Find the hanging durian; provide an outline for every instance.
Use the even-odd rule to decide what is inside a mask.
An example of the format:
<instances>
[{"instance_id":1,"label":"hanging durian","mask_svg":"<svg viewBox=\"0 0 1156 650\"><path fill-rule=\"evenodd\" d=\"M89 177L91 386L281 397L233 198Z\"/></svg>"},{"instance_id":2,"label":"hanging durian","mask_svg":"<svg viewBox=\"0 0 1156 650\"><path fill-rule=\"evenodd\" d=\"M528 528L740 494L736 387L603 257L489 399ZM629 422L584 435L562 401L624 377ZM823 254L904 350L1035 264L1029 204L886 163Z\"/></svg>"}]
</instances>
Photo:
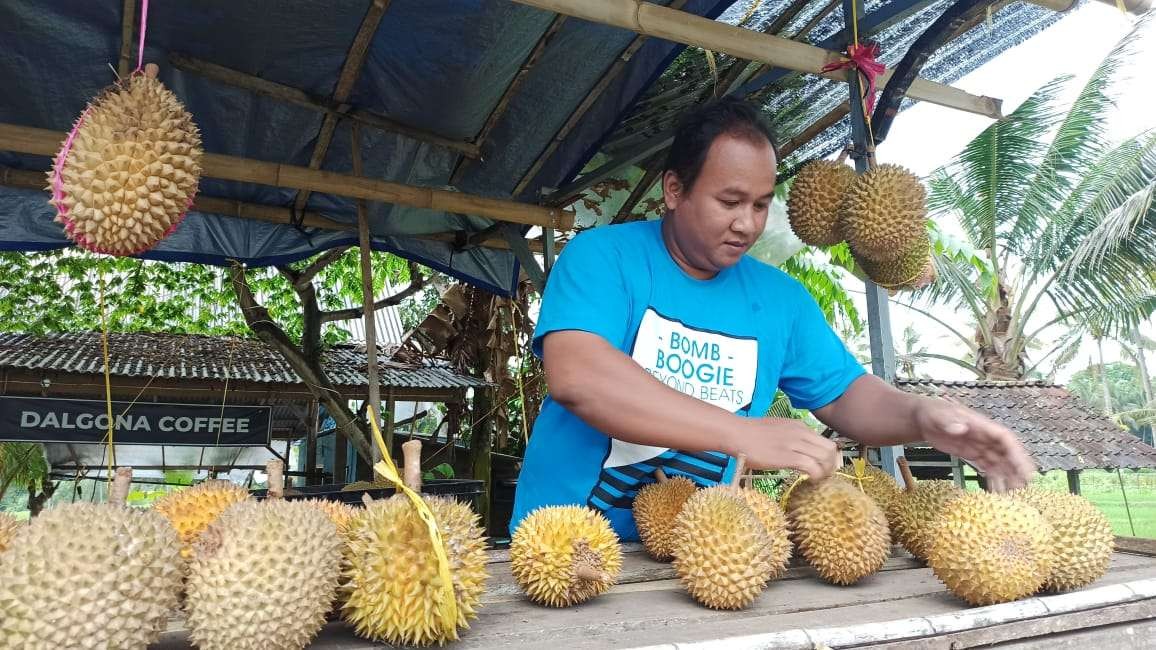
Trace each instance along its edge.
<instances>
[{"instance_id":1,"label":"hanging durian","mask_svg":"<svg viewBox=\"0 0 1156 650\"><path fill-rule=\"evenodd\" d=\"M5 550L16 533L23 528L24 522L18 520L14 517L5 513L0 512L0 553Z\"/></svg>"},{"instance_id":2,"label":"hanging durian","mask_svg":"<svg viewBox=\"0 0 1156 650\"><path fill-rule=\"evenodd\" d=\"M877 262L893 261L916 247L920 237L926 235L926 191L920 179L908 170L894 164L881 164L857 177L846 193L841 208L842 231L853 252L864 258Z\"/></svg>"},{"instance_id":3,"label":"hanging durian","mask_svg":"<svg viewBox=\"0 0 1156 650\"><path fill-rule=\"evenodd\" d=\"M200 134L189 113L169 90L156 78L158 67L150 63L145 69L106 89L92 101L79 118L73 133L56 156L49 180L58 222L62 223L68 237L87 250L116 255L131 255L148 250L174 231L191 205L200 183L202 150Z\"/></svg>"},{"instance_id":4,"label":"hanging durian","mask_svg":"<svg viewBox=\"0 0 1156 650\"><path fill-rule=\"evenodd\" d=\"M192 542L230 506L250 498L249 492L242 487L226 480L207 480L195 486L169 493L155 502L152 508L167 518L179 533L183 546L182 553L187 559L190 555Z\"/></svg>"},{"instance_id":5,"label":"hanging durian","mask_svg":"<svg viewBox=\"0 0 1156 650\"><path fill-rule=\"evenodd\" d=\"M928 565L949 590L968 603L976 606L996 604L1016 600L1036 593L1047 582L1054 560L1052 545L1052 527L1036 508L1007 495L984 492L970 492L944 505L938 517L928 532Z\"/></svg>"},{"instance_id":6,"label":"hanging durian","mask_svg":"<svg viewBox=\"0 0 1156 650\"><path fill-rule=\"evenodd\" d=\"M760 494L739 486L745 466L745 457L740 454L731 484L720 484L697 492L688 499L676 519L673 566L683 585L694 600L711 609L735 610L747 607L763 592L769 581L781 576L789 559L790 547L784 517L778 508L771 509Z\"/></svg>"},{"instance_id":7,"label":"hanging durian","mask_svg":"<svg viewBox=\"0 0 1156 650\"><path fill-rule=\"evenodd\" d=\"M178 536L162 516L149 510L124 506L131 481L131 468L118 468L107 504L77 502L52 507L33 519L11 542L0 561L0 648L26 650L70 648L144 649L160 638L173 611L177 608L184 569Z\"/></svg>"},{"instance_id":8,"label":"hanging durian","mask_svg":"<svg viewBox=\"0 0 1156 650\"><path fill-rule=\"evenodd\" d=\"M878 504L857 485L839 475L818 481L803 478L785 494L787 515L793 540L801 555L823 580L837 585L850 585L880 570L889 555L891 543L890 531L885 514Z\"/></svg>"},{"instance_id":9,"label":"hanging durian","mask_svg":"<svg viewBox=\"0 0 1156 650\"><path fill-rule=\"evenodd\" d=\"M831 160L814 160L804 165L795 177L790 190L787 205L789 223L796 236L806 244L814 246L828 246L840 243L844 238L840 221L840 208L846 191L856 179L855 171L846 165Z\"/></svg>"},{"instance_id":10,"label":"hanging durian","mask_svg":"<svg viewBox=\"0 0 1156 650\"><path fill-rule=\"evenodd\" d=\"M653 559L664 562L672 559L673 538L672 533L675 518L685 502L698 488L695 483L687 478L680 476L669 478L660 470L656 470L657 481L640 488L633 502L632 511L641 542L645 550Z\"/></svg>"},{"instance_id":11,"label":"hanging durian","mask_svg":"<svg viewBox=\"0 0 1156 650\"><path fill-rule=\"evenodd\" d=\"M510 547L511 570L517 584L533 602L554 607L566 607L589 600L605 592L614 585L622 566L622 555L617 535L604 515L587 507L573 506L543 506L529 513L518 525L513 534Z\"/></svg>"},{"instance_id":12,"label":"hanging durian","mask_svg":"<svg viewBox=\"0 0 1156 650\"><path fill-rule=\"evenodd\" d=\"M906 487L892 504L888 517L893 526L895 539L917 559L926 560L929 542L927 535L928 529L945 504L963 495L964 491L954 485L952 481L938 480L914 480L905 457L899 457L898 462Z\"/></svg>"},{"instance_id":13,"label":"hanging durian","mask_svg":"<svg viewBox=\"0 0 1156 650\"><path fill-rule=\"evenodd\" d=\"M879 286L889 289L918 289L934 278L934 267L931 257L930 239L924 231L917 236L915 243L907 250L903 251L897 259L879 262L853 252L853 257L868 277Z\"/></svg>"},{"instance_id":14,"label":"hanging durian","mask_svg":"<svg viewBox=\"0 0 1156 650\"><path fill-rule=\"evenodd\" d=\"M334 525L323 511L304 501L283 501L283 467L279 459L267 463L269 487L267 500L238 502L226 510L195 540L190 566L185 607L190 641L201 650L231 649L236 650L256 649L283 650L306 648L324 624L326 616L332 609L338 584L342 545Z\"/></svg>"},{"instance_id":15,"label":"hanging durian","mask_svg":"<svg viewBox=\"0 0 1156 650\"><path fill-rule=\"evenodd\" d=\"M1104 575L1109 567L1114 546L1115 537L1110 523L1106 516L1086 498L1081 495L1030 488L1013 493L1016 497L1035 507L1053 527L1053 537L1054 565L1043 587L1050 591L1067 591L1082 588L1091 584Z\"/></svg>"},{"instance_id":16,"label":"hanging durian","mask_svg":"<svg viewBox=\"0 0 1156 650\"><path fill-rule=\"evenodd\" d=\"M437 615L444 592L437 559L428 528L407 495L397 494L383 500L366 499L366 508L354 518L349 535L348 567L345 571L343 614L359 636L396 645L426 645L457 640L459 628L465 629L476 616L487 578L484 531L479 517L468 505L448 497L422 496L423 500L432 512L448 562L457 615L448 626ZM420 440L404 443L406 483L415 493L420 491Z\"/></svg>"}]
</instances>

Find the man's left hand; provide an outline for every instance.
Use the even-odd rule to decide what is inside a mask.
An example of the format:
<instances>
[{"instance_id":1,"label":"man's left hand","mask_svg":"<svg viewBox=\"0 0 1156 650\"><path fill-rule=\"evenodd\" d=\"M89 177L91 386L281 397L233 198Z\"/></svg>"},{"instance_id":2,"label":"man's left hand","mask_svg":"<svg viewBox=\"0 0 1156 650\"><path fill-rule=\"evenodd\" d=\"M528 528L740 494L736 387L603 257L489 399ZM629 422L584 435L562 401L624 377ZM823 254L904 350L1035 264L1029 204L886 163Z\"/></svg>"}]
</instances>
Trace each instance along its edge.
<instances>
[{"instance_id":1,"label":"man's left hand","mask_svg":"<svg viewBox=\"0 0 1156 650\"><path fill-rule=\"evenodd\" d=\"M914 418L921 438L940 451L963 458L972 464L987 477L990 485L997 491L1024 487L1029 483L1036 468L1024 446L1010 430L972 410L944 400L926 398L919 401Z\"/></svg>"}]
</instances>

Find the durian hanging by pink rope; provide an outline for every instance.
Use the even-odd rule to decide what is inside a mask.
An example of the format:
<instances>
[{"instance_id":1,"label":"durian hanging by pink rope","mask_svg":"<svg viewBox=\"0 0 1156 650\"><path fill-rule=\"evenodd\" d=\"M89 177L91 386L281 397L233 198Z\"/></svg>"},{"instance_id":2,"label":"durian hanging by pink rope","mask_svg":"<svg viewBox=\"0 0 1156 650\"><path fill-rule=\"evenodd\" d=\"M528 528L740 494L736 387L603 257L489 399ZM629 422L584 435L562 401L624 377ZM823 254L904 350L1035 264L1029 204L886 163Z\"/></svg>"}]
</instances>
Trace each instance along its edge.
<instances>
[{"instance_id":1,"label":"durian hanging by pink rope","mask_svg":"<svg viewBox=\"0 0 1156 650\"><path fill-rule=\"evenodd\" d=\"M91 102L79 118L55 158L50 176L52 203L57 210L56 221L63 224L67 236L79 246L95 252L124 256L149 250L175 230L191 206L198 189L203 151L199 131L188 111L156 77L158 69L154 63L142 67L148 0L143 0L137 68L127 77L107 88Z\"/></svg>"}]
</instances>

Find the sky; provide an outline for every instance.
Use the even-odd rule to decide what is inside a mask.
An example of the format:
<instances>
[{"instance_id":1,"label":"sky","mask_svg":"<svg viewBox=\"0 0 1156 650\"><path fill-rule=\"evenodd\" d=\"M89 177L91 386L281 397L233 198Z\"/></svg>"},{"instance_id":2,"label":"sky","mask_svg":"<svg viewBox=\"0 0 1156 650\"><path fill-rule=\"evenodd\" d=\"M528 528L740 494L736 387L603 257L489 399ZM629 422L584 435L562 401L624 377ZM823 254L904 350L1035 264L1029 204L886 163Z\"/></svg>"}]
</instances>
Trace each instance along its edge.
<instances>
[{"instance_id":1,"label":"sky","mask_svg":"<svg viewBox=\"0 0 1156 650\"><path fill-rule=\"evenodd\" d=\"M1077 76L1071 87L1075 94L1102 59L1131 28L1135 18L1121 13L1115 6L1092 0L1026 42L1005 52L951 85L972 93L1002 99L1004 114L1010 113L1040 86L1063 73ZM922 102L896 116L887 140L877 147L877 162L898 162L922 177L946 162L991 123L990 119ZM1156 88L1149 70L1146 82L1139 61L1156 61L1156 27L1149 26L1130 65L1122 74L1116 87L1117 101L1108 136L1116 141L1156 127ZM897 343L907 323L914 324L923 334L921 344L936 352L962 353L963 345L943 328L904 307L891 304L892 331ZM929 361L920 369L939 379L972 379L974 374L947 362ZM1087 366L1097 351L1089 339L1074 361L1057 375L1057 382L1065 383L1073 373ZM1115 344L1105 344L1105 360L1110 363L1120 359L1120 350ZM937 308L932 312L958 323L959 317L949 309ZM1142 331L1156 339L1156 327L1151 321ZM958 232L958 224L940 223L949 231ZM1156 354L1148 353L1149 367L1156 367ZM860 291L863 287L856 281L847 288ZM865 316L865 305L859 296L857 300Z\"/></svg>"}]
</instances>

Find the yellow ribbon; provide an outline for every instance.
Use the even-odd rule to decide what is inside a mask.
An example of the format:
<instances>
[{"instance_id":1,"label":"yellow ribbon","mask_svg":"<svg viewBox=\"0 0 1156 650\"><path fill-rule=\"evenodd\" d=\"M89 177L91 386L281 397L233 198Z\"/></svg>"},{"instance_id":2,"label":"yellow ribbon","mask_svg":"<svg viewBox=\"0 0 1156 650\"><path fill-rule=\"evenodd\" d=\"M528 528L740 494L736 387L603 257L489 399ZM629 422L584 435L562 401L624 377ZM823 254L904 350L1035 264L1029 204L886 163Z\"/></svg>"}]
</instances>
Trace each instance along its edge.
<instances>
[{"instance_id":1,"label":"yellow ribbon","mask_svg":"<svg viewBox=\"0 0 1156 650\"><path fill-rule=\"evenodd\" d=\"M374 465L374 471L392 483L409 498L416 508L419 516L426 525L433 544L433 548L438 564L438 570L442 585L442 598L437 608L438 616L448 636L453 634L458 620L458 610L445 546L432 512L422 498L404 483L390 454L376 421L376 416L370 408L368 416L377 446L381 452L383 459Z\"/></svg>"},{"instance_id":2,"label":"yellow ribbon","mask_svg":"<svg viewBox=\"0 0 1156 650\"><path fill-rule=\"evenodd\" d=\"M842 472L836 472L837 474L855 482L863 493L866 493L862 482L874 480L874 477L866 476L866 459L860 458L851 459L854 474L850 475Z\"/></svg>"}]
</instances>

